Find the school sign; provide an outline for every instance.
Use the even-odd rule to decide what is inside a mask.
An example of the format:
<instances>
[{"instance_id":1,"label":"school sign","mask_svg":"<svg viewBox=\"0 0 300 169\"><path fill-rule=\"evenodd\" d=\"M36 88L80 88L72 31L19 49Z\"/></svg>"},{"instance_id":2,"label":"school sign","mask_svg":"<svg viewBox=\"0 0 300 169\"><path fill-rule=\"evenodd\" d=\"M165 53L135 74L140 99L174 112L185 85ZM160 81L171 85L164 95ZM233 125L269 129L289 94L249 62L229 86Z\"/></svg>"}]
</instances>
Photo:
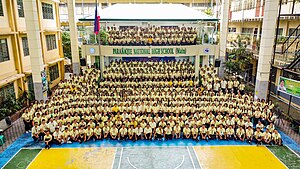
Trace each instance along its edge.
<instances>
[{"instance_id":1,"label":"school sign","mask_svg":"<svg viewBox=\"0 0 300 169\"><path fill-rule=\"evenodd\" d=\"M182 54L186 54L187 48L175 47L173 48L139 48L135 49L129 48L115 48L111 49L114 51L111 53L115 54L120 55L118 54L127 55L160 55L162 54L167 55Z\"/></svg>"},{"instance_id":2,"label":"school sign","mask_svg":"<svg viewBox=\"0 0 300 169\"><path fill-rule=\"evenodd\" d=\"M173 56L178 57L182 56L213 55L218 56L219 52L219 46L217 45L197 45L175 46L100 46L100 47L96 45L83 45L82 48L83 56L88 55L93 56L97 56L101 55L103 56L122 57L126 57L135 56L139 57L143 56L148 57L154 56L153 57L159 56L160 57L169 56Z\"/></svg>"}]
</instances>

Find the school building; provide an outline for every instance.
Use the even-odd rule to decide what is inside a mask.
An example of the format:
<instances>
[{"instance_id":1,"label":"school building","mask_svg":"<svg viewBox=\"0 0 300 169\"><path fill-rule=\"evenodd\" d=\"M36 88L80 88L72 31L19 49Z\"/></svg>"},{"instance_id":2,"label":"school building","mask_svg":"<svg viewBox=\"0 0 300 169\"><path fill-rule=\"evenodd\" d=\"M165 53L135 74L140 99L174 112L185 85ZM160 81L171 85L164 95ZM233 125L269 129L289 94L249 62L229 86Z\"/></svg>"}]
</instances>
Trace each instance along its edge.
<instances>
[{"instance_id":1,"label":"school building","mask_svg":"<svg viewBox=\"0 0 300 169\"><path fill-rule=\"evenodd\" d=\"M0 94L3 101L13 93L17 98L25 89L34 93L34 90L42 90L40 89L34 89L34 83L42 83L41 74L48 79L49 85L44 84L42 91L53 87L60 82L61 79L64 79L64 63L59 15L59 1L55 0L38 0L34 1L16 0L0 0L0 70Z\"/></svg>"}]
</instances>

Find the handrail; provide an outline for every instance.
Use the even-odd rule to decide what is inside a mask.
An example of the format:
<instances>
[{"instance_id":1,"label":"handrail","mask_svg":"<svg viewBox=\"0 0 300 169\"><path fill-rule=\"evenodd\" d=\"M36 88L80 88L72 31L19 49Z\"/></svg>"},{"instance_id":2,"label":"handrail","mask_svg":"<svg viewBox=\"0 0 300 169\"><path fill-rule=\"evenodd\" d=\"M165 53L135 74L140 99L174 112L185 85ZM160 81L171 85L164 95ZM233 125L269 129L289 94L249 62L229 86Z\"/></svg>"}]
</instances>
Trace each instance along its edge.
<instances>
[{"instance_id":1,"label":"handrail","mask_svg":"<svg viewBox=\"0 0 300 169\"><path fill-rule=\"evenodd\" d=\"M283 43L283 44L287 43L287 42L291 37L298 29L300 27L300 23L289 36Z\"/></svg>"},{"instance_id":2,"label":"handrail","mask_svg":"<svg viewBox=\"0 0 300 169\"><path fill-rule=\"evenodd\" d=\"M292 41L293 42L289 44L289 46L281 53L285 53L293 44L299 37L300 39L300 34L298 34L296 38ZM299 23L299 25L300 25L300 24Z\"/></svg>"}]
</instances>

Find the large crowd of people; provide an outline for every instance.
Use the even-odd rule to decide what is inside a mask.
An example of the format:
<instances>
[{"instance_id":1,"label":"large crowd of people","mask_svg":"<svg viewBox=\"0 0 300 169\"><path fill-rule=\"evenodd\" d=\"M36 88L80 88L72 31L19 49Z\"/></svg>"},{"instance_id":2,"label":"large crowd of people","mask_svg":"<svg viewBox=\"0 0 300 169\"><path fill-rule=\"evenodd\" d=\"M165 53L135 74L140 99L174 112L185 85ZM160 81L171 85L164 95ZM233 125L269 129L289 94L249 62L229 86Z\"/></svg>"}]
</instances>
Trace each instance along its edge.
<instances>
[{"instance_id":1,"label":"large crowd of people","mask_svg":"<svg viewBox=\"0 0 300 169\"><path fill-rule=\"evenodd\" d=\"M281 137L274 125L275 117L272 111L274 105L264 100L254 100L253 96L244 91L245 85L236 80L228 81L217 77L214 67L205 66L200 68L200 77L195 77L194 65L187 61L149 62L129 61L131 62L114 61L105 68L103 78L100 77L100 70L92 68L88 69L80 76L73 76L68 80L62 81L54 92L51 98L45 102L38 101L25 111L23 115L26 131L31 131L32 137L36 142L44 140L48 149L52 143L59 144L75 142L81 143L93 140L109 139L114 140L130 140L134 141L143 140L155 140L192 139L196 141L205 140L232 140L260 144L271 144L282 145Z\"/></svg>"},{"instance_id":2,"label":"large crowd of people","mask_svg":"<svg viewBox=\"0 0 300 169\"><path fill-rule=\"evenodd\" d=\"M147 46L151 45L155 46L176 45L196 45L197 32L196 28L183 26L181 27L158 27L152 26L154 27L126 27L122 28L110 27L107 28L108 34L108 45L127 46Z\"/></svg>"}]
</instances>

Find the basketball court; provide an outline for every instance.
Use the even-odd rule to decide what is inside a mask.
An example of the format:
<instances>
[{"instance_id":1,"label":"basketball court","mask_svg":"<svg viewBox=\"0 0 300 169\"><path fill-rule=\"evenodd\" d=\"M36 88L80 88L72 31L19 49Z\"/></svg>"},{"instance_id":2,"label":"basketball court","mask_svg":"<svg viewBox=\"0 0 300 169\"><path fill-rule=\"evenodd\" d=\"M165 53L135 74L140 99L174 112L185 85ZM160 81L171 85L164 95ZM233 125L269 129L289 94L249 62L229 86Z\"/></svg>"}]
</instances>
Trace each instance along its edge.
<instances>
[{"instance_id":1,"label":"basketball court","mask_svg":"<svg viewBox=\"0 0 300 169\"><path fill-rule=\"evenodd\" d=\"M113 147L109 148L105 147L77 148L51 148L50 150L42 149L29 149L23 148L10 159L3 168L6 169L23 169L27 168L31 169L35 169L39 168L44 169L66 169L84 168L88 169L92 168L107 169L160 169L164 168L171 169L206 169L210 168L214 169L219 168L225 169L234 168L278 169L285 168L300 168L300 158L286 147L276 147L237 145L235 146L190 146L174 147L170 146L166 147L160 146L154 147L150 146L130 147ZM277 154L281 155L280 159L276 156Z\"/></svg>"}]
</instances>

